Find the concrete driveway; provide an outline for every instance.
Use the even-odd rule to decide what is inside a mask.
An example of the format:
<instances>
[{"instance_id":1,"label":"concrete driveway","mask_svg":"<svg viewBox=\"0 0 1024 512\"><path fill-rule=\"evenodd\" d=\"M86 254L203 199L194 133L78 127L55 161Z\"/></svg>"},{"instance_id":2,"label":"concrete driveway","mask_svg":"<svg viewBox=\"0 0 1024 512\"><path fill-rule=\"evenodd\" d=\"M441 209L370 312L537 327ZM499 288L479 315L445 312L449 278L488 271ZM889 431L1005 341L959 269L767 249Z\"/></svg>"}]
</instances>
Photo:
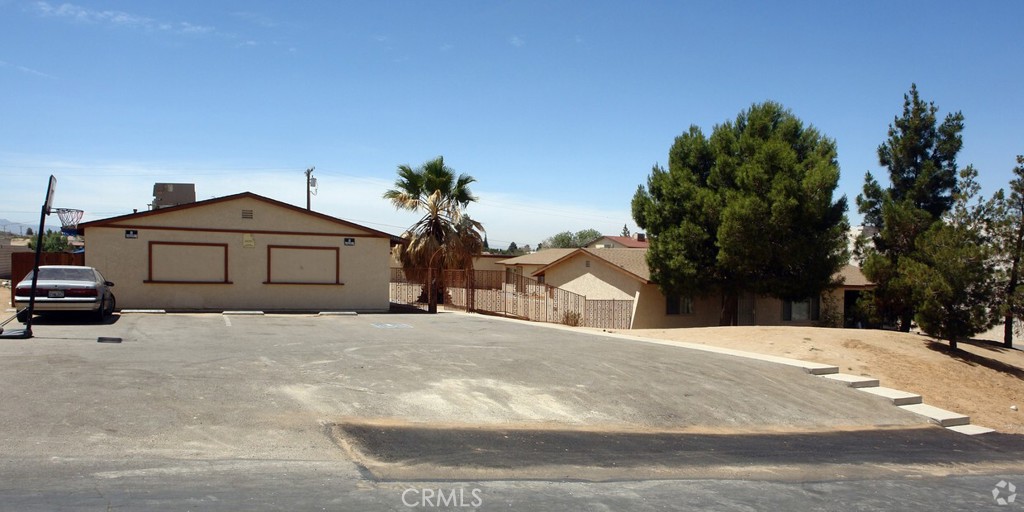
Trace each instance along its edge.
<instances>
[{"instance_id":1,"label":"concrete driveway","mask_svg":"<svg viewBox=\"0 0 1024 512\"><path fill-rule=\"evenodd\" d=\"M330 316L124 315L105 325L83 325L43 319L34 327L37 338L0 344L2 466L0 494L13 498L24 485L65 485L71 475L107 482L211 482L209 470L220 476L280 471L296 474L315 472L351 483L364 481L568 479L597 481L678 478L769 478L783 480L913 472L930 465L968 464L993 471L1016 467L1024 450L1017 439L979 441L924 424L921 417L899 410L887 401L782 365L463 314ZM122 337L123 343L96 343L97 336Z\"/></svg>"}]
</instances>

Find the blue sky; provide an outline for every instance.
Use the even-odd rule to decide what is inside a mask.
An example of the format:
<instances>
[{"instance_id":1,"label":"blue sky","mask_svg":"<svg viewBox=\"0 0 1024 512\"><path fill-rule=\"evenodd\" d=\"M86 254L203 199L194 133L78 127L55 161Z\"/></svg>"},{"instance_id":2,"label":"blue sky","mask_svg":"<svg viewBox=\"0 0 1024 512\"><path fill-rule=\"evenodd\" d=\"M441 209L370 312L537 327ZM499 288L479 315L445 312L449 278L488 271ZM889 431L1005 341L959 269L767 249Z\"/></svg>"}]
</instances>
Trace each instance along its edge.
<instances>
[{"instance_id":1,"label":"blue sky","mask_svg":"<svg viewBox=\"0 0 1024 512\"><path fill-rule=\"evenodd\" d=\"M194 182L200 199L248 191L304 206L304 169L315 164L319 187L313 209L397 234L416 220L413 214L396 211L379 196L393 183L397 164L418 164L441 154L454 169L476 176L479 200L468 212L485 225L492 246L532 244L558 231L594 228L616 235L625 223L636 230L628 209L631 197L655 163L665 163L672 140L694 123L709 132L755 102L775 99L837 142L842 176L838 194L855 199L868 169L885 180L875 155L912 82L945 113L960 110L967 120L959 163L977 166L986 195L1008 183L1016 154L1024 153L1023 1L750 2L460 1L359 2L0 0L0 218L33 223L50 173L58 177L57 206L84 208L87 221L147 208L155 182Z\"/></svg>"}]
</instances>

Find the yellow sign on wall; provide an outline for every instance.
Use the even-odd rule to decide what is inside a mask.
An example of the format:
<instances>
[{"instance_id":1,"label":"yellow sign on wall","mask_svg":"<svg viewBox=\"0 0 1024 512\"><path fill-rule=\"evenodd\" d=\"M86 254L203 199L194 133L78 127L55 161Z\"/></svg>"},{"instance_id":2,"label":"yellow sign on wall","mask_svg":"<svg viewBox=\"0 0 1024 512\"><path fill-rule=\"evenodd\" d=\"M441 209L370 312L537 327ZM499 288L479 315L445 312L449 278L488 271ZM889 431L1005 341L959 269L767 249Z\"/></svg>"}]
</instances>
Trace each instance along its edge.
<instances>
[{"instance_id":1,"label":"yellow sign on wall","mask_svg":"<svg viewBox=\"0 0 1024 512\"><path fill-rule=\"evenodd\" d=\"M248 248L250 249L255 248L256 244L253 235L249 233L243 234L243 248Z\"/></svg>"}]
</instances>

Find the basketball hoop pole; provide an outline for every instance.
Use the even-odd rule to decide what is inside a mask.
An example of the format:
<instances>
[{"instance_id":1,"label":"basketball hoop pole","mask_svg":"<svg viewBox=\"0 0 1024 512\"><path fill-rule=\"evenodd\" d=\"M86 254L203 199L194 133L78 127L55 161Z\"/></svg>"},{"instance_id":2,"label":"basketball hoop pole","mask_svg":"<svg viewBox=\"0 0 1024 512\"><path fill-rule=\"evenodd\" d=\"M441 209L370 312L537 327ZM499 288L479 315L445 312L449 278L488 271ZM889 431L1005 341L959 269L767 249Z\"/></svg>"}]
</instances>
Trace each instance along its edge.
<instances>
[{"instance_id":1,"label":"basketball hoop pole","mask_svg":"<svg viewBox=\"0 0 1024 512\"><path fill-rule=\"evenodd\" d=\"M39 269L43 242L43 234L45 227L45 222L46 218L50 213L56 186L56 178L52 175L50 175L45 201L41 209L40 222L37 234L36 247L34 260L33 275L30 292L29 304L25 326L25 338L30 338L33 336L31 328L32 324L38 280Z\"/></svg>"}]
</instances>

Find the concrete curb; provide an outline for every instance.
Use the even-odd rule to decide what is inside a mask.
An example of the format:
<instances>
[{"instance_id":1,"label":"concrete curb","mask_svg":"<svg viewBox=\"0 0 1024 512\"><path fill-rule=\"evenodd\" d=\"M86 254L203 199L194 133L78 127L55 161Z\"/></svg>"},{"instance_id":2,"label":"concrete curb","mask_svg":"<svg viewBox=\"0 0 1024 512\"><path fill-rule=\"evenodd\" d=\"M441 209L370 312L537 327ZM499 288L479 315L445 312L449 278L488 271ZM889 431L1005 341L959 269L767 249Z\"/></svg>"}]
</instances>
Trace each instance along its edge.
<instances>
[{"instance_id":1,"label":"concrete curb","mask_svg":"<svg viewBox=\"0 0 1024 512\"><path fill-rule=\"evenodd\" d=\"M843 383L852 388L890 399L894 405L910 412L924 416L937 425L967 435L977 435L996 431L993 429L969 424L969 417L922 403L920 395L894 389L879 387L879 380L874 378L847 374L840 374L837 366L761 354L692 343L646 338L615 332L588 330L556 324L533 322L487 315L475 315L502 321L522 323L553 329L559 329L577 333L582 332L608 337L669 346L739 357L801 368L812 375ZM468 315L471 313L455 312Z\"/></svg>"}]
</instances>

